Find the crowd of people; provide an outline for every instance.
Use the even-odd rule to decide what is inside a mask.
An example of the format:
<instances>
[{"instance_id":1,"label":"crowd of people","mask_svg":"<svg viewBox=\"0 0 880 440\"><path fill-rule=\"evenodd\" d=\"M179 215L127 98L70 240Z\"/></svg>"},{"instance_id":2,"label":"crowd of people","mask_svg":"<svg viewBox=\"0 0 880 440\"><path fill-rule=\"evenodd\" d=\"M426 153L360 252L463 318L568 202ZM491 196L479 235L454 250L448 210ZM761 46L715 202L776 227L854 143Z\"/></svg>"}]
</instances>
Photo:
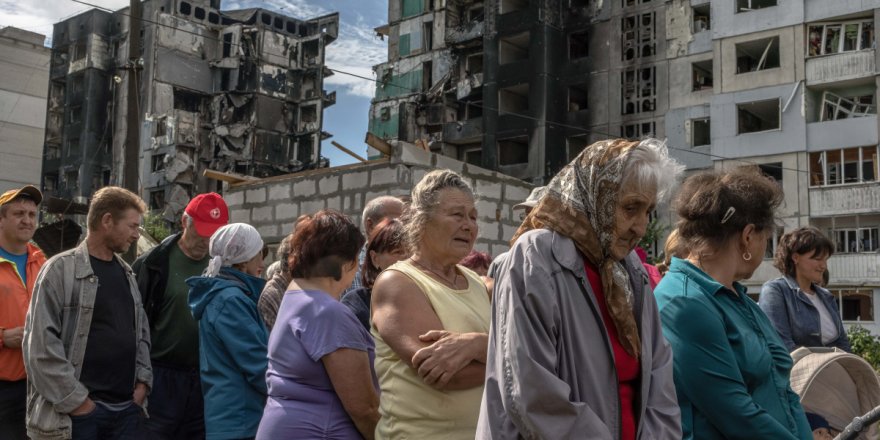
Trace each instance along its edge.
<instances>
[{"instance_id":1,"label":"crowd of people","mask_svg":"<svg viewBox=\"0 0 880 440\"><path fill-rule=\"evenodd\" d=\"M835 301L825 287L833 243L814 227L801 227L782 236L774 262L782 276L765 284L756 304L740 282L751 277L763 258L782 198L781 188L754 167L705 172L677 184L683 167L670 157L662 141L614 139L591 144L547 184L514 208L523 214L509 251L495 257L473 250L479 234L474 190L465 178L450 170L429 171L406 197L382 196L366 203L360 227L339 211L323 210L301 216L277 249L277 262L263 273L268 250L256 228L229 222L228 206L218 193L199 194L187 204L177 232L129 265L119 256L137 241L145 202L124 188L105 187L93 194L87 217L87 236L79 246L47 260L32 241L42 193L30 186L0 194L0 437L14 439L449 439L582 438L623 439L824 438L832 428L820 414L806 414L790 385L791 351L801 346L851 349ZM671 198L678 218L658 270L636 249L658 204Z\"/></svg>"}]
</instances>

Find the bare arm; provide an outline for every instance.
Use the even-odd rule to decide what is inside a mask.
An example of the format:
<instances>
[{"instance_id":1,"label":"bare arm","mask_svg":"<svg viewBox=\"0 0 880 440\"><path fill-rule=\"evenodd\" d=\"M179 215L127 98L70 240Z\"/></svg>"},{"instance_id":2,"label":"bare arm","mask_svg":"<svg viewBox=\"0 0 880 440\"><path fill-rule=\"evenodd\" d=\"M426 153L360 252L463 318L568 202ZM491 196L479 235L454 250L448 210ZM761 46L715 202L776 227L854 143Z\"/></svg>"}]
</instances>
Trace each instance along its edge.
<instances>
[{"instance_id":1,"label":"bare arm","mask_svg":"<svg viewBox=\"0 0 880 440\"><path fill-rule=\"evenodd\" d=\"M336 393L339 397L346 411L354 422L358 430L364 438L370 440L374 438L374 432L379 419L378 407L379 399L372 380L368 356L366 352L347 348L341 348L321 358Z\"/></svg>"},{"instance_id":2,"label":"bare arm","mask_svg":"<svg viewBox=\"0 0 880 440\"><path fill-rule=\"evenodd\" d=\"M443 389L450 383L455 383L458 390L482 385L485 366L479 359L485 360L487 339L484 333L482 338L467 336L450 332L443 332L446 336L455 335L460 336L455 338L430 337L427 341L419 338L423 335L427 335L433 330L443 330L443 325L427 298L417 285L408 276L393 270L389 270L381 273L373 287L372 296L372 319L381 337L401 359L411 367L418 369L427 359L437 356L436 363L429 364L433 373L431 381L425 380L428 385ZM434 347L415 359L415 354L426 347ZM433 371L440 363L442 370ZM419 361L420 365L414 364L415 360Z\"/></svg>"}]
</instances>

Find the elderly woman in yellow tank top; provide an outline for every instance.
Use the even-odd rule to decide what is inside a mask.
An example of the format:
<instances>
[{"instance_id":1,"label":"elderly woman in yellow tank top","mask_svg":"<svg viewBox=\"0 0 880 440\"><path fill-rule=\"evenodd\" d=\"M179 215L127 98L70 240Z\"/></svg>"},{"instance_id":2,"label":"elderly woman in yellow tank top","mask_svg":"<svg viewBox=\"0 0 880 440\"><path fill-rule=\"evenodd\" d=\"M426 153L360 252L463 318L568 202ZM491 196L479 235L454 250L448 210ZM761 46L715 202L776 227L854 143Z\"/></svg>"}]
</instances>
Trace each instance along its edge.
<instances>
[{"instance_id":1,"label":"elderly woman in yellow tank top","mask_svg":"<svg viewBox=\"0 0 880 440\"><path fill-rule=\"evenodd\" d=\"M411 206L404 217L412 256L389 267L375 281L372 296L372 332L376 341L376 370L381 386L380 420L376 430L376 439L474 439L484 379L490 316L490 306L485 285L477 274L457 263L471 251L477 236L476 210L472 188L457 174L448 170L437 170L427 174L413 189Z\"/></svg>"}]
</instances>

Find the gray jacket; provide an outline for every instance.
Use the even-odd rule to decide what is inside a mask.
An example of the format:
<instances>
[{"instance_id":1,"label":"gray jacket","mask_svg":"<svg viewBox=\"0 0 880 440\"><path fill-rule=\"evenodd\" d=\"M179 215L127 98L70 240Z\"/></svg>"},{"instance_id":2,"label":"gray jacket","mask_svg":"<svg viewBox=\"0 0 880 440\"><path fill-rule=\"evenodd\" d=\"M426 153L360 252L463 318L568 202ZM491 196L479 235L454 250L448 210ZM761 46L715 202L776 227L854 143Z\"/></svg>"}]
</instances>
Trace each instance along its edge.
<instances>
[{"instance_id":1,"label":"gray jacket","mask_svg":"<svg viewBox=\"0 0 880 440\"><path fill-rule=\"evenodd\" d=\"M87 343L98 285L97 279L90 265L87 243L83 241L78 247L54 256L42 268L37 279L26 320L22 347L25 366L28 375L27 426L28 435L33 439L69 439L72 435L69 413L82 404L90 393L78 380ZM150 361L150 341L149 328L135 277L130 267L117 255L117 259L125 269L134 301L138 341L135 380L152 387L152 371Z\"/></svg>"},{"instance_id":2,"label":"gray jacket","mask_svg":"<svg viewBox=\"0 0 880 440\"><path fill-rule=\"evenodd\" d=\"M552 231L542 229L527 232L517 240L496 279L486 372L486 381L476 439L548 439L581 438L616 440L620 438L620 406L617 379L611 345L584 268L584 261L571 239ZM641 337L639 392L637 396L637 439L681 439L680 415L673 379L672 352L662 333L656 303L638 257L633 253L624 261L632 282L635 314Z\"/></svg>"}]
</instances>

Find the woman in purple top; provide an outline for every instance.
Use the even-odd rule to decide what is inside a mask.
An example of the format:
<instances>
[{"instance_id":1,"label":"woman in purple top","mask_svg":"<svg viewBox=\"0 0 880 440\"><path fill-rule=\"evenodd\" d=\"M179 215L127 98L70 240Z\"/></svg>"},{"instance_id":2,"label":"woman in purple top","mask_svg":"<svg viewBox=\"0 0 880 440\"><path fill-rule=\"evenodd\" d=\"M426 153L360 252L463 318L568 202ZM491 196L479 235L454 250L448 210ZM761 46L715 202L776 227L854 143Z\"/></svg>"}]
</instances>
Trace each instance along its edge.
<instances>
[{"instance_id":1,"label":"woman in purple top","mask_svg":"<svg viewBox=\"0 0 880 440\"><path fill-rule=\"evenodd\" d=\"M357 228L347 217L336 211L324 210L315 214L301 217L296 224L291 240L291 252L288 262L293 280L284 296L269 340L267 380L268 398L256 439L344 439L373 438L378 418L378 383L373 369L374 345L372 338L348 307L339 302L340 295L351 283L357 271L357 255L365 241Z\"/></svg>"}]
</instances>

